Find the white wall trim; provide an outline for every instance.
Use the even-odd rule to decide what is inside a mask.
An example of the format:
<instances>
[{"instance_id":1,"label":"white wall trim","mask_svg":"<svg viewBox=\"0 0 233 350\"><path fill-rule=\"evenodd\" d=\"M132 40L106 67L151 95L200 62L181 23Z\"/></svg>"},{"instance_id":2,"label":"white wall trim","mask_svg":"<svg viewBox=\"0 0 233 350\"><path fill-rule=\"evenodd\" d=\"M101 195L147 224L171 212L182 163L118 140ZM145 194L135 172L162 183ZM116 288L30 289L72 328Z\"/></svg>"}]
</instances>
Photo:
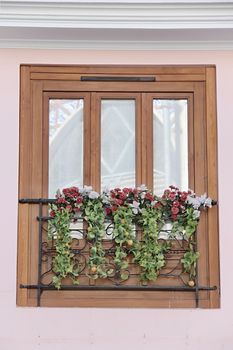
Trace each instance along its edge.
<instances>
[{"instance_id":1,"label":"white wall trim","mask_svg":"<svg viewBox=\"0 0 233 350\"><path fill-rule=\"evenodd\" d=\"M89 1L81 0L77 1L71 0L67 2L62 0L24 0L0 0L0 48L31 48L111 50L233 50L233 0L219 1L182 0L176 2L149 0L145 2L137 0L101 1L95 0Z\"/></svg>"},{"instance_id":2,"label":"white wall trim","mask_svg":"<svg viewBox=\"0 0 233 350\"><path fill-rule=\"evenodd\" d=\"M233 50L233 41L216 41L212 42L208 41L140 41L101 41L93 40L95 41L87 40L83 41L67 40L43 40L39 41L31 40L6 40L0 39L0 48L20 48L43 49L67 49L90 50L112 50L138 51L142 50L146 51L161 50L218 50L226 51Z\"/></svg>"},{"instance_id":3,"label":"white wall trim","mask_svg":"<svg viewBox=\"0 0 233 350\"><path fill-rule=\"evenodd\" d=\"M202 2L195 3L191 2L178 2L166 3L162 2L156 3L143 2L139 3L120 2L89 2L43 1L12 1L2 0L0 3L0 26L38 27L61 28L126 28L165 29L206 28L233 28L233 2L223 2L219 1L214 3Z\"/></svg>"}]
</instances>

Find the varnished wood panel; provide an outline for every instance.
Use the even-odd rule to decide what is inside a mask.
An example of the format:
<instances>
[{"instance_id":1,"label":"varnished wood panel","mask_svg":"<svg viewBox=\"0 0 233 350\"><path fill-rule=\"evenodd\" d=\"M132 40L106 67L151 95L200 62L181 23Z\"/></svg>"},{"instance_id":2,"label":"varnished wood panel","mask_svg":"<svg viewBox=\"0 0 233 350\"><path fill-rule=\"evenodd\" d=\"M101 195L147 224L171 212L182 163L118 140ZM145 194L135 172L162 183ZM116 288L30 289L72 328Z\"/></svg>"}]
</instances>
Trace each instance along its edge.
<instances>
[{"instance_id":1,"label":"varnished wood panel","mask_svg":"<svg viewBox=\"0 0 233 350\"><path fill-rule=\"evenodd\" d=\"M20 131L19 140L20 144L19 153L19 198L26 197L29 195L28 186L29 188L31 180L30 163L30 149L29 145L32 143L31 134L32 126L30 116L31 112L30 105L31 92L30 87L30 67L21 67L20 92ZM18 246L17 269L17 304L25 306L28 304L28 291L20 289L19 286L22 283L28 283L29 277L29 263L30 247L28 243L29 231L29 206L27 205L19 204L18 213Z\"/></svg>"},{"instance_id":2,"label":"varnished wood panel","mask_svg":"<svg viewBox=\"0 0 233 350\"><path fill-rule=\"evenodd\" d=\"M70 74L113 74L132 75L141 74L139 75L156 74L177 76L184 75L205 75L206 71L205 72L206 67L214 67L210 65L206 66L202 65L148 65L126 65L122 66L118 65L78 65L80 66L72 65L30 65L32 73L47 73Z\"/></svg>"},{"instance_id":3,"label":"varnished wood panel","mask_svg":"<svg viewBox=\"0 0 233 350\"><path fill-rule=\"evenodd\" d=\"M143 82L103 82L69 81L60 81L44 80L43 87L44 85L44 91L65 91L63 92L72 91L83 91L88 92L86 91L94 92L98 91L109 92L117 92L121 93L122 91L127 92L182 92L192 92L194 88L194 82L151 82L147 83Z\"/></svg>"},{"instance_id":4,"label":"varnished wood panel","mask_svg":"<svg viewBox=\"0 0 233 350\"><path fill-rule=\"evenodd\" d=\"M80 81L82 76L88 77L89 76L93 76L93 73L86 74L78 73L50 73L32 72L30 76L31 80L52 80L59 81L57 80L66 81L66 80L73 81ZM147 74L148 75L142 74L137 74L137 77L149 77L151 76L155 78L157 82L162 81L205 81L205 76L204 72L201 74L187 74L163 74L153 73L153 75ZM94 76L98 78L99 77L103 76L103 74L107 75L109 77L117 77L119 78L119 73L118 75L111 73L105 72L107 73L95 73ZM135 76L135 73L131 72L126 75L121 73L121 77Z\"/></svg>"},{"instance_id":5,"label":"varnished wood panel","mask_svg":"<svg viewBox=\"0 0 233 350\"><path fill-rule=\"evenodd\" d=\"M206 68L206 92L207 90L206 99L206 139L208 140L207 145L207 172L208 176L207 183L209 195L216 200L218 200L218 187L217 172L218 168L217 159L217 120L216 116L217 112L216 107L216 98L215 69L211 68ZM218 290L210 294L210 307L216 308L220 306L220 288L219 265L219 237L218 209L217 205L208 212L208 231L209 235L208 237L209 259L209 284L219 286Z\"/></svg>"},{"instance_id":6,"label":"varnished wood panel","mask_svg":"<svg viewBox=\"0 0 233 350\"><path fill-rule=\"evenodd\" d=\"M194 177L194 190L198 196L208 192L207 191L206 164L206 144L205 131L206 127L205 116L205 106L204 102L205 98L205 89L204 83L196 84L194 95L194 160L195 164ZM198 261L198 279L200 284L205 285L209 285L208 276L208 252L206 248L207 238L207 213L203 211L198 225L198 229L196 235L197 246L197 250L200 254Z\"/></svg>"}]
</instances>

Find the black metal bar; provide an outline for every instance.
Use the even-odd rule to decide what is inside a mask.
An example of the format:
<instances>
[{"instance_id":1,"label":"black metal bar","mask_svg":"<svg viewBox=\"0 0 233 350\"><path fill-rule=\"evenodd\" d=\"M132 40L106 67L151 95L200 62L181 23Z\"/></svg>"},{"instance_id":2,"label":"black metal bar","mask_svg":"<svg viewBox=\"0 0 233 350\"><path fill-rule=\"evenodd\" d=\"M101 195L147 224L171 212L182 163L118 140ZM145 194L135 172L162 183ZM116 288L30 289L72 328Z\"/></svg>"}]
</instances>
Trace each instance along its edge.
<instances>
[{"instance_id":1,"label":"black metal bar","mask_svg":"<svg viewBox=\"0 0 233 350\"><path fill-rule=\"evenodd\" d=\"M195 290L195 296L196 308L200 307L199 306L199 293L198 280L196 281Z\"/></svg>"},{"instance_id":2,"label":"black metal bar","mask_svg":"<svg viewBox=\"0 0 233 350\"><path fill-rule=\"evenodd\" d=\"M199 306L199 281L198 277L199 273L199 265L197 261L196 266L196 270L195 283L195 287L196 291L195 292L195 296L196 308L200 307ZM197 229L195 233L195 238L194 247L196 254L198 250L198 244L197 233Z\"/></svg>"},{"instance_id":3,"label":"black metal bar","mask_svg":"<svg viewBox=\"0 0 233 350\"><path fill-rule=\"evenodd\" d=\"M38 216L36 217L39 222L40 220L44 222L46 222L54 218L50 216L40 216L42 217Z\"/></svg>"},{"instance_id":4,"label":"black metal bar","mask_svg":"<svg viewBox=\"0 0 233 350\"><path fill-rule=\"evenodd\" d=\"M39 217L38 215L39 227L38 232L39 236L38 253L38 286L39 286L37 290L37 306L40 306L41 292L42 294L43 289L41 289L41 279L42 261L42 219L41 221L42 213L42 204L44 204L40 202L39 205Z\"/></svg>"},{"instance_id":5,"label":"black metal bar","mask_svg":"<svg viewBox=\"0 0 233 350\"><path fill-rule=\"evenodd\" d=\"M153 76L145 76L141 77L129 76L81 76L81 81L88 81L93 82L97 81L104 82L155 82L156 80L157 79Z\"/></svg>"},{"instance_id":6,"label":"black metal bar","mask_svg":"<svg viewBox=\"0 0 233 350\"><path fill-rule=\"evenodd\" d=\"M56 199L39 198L21 198L23 199L19 199L19 203L24 204L38 204L42 203L43 204L47 204L56 202Z\"/></svg>"},{"instance_id":7,"label":"black metal bar","mask_svg":"<svg viewBox=\"0 0 233 350\"><path fill-rule=\"evenodd\" d=\"M19 203L22 204L41 204L39 203L46 204L53 203L57 201L57 199L39 198L21 198L20 200L19 198ZM219 203L215 200L212 200L212 204L213 206L218 204Z\"/></svg>"},{"instance_id":8,"label":"black metal bar","mask_svg":"<svg viewBox=\"0 0 233 350\"><path fill-rule=\"evenodd\" d=\"M106 286L107 285L102 286L98 285L99 286L92 286L88 285L86 286L82 285L74 286L63 285L59 290L79 290L86 291L90 290L99 291L112 291L116 290L129 291L164 291L187 292L196 292L196 287L182 286L131 286L127 285L127 286L122 285ZM22 284L21 283L20 288L32 289L51 290L58 290L52 285L48 286L40 284L41 285L26 285ZM216 285L212 287L203 286L199 286L198 289L200 291L213 291L217 289Z\"/></svg>"}]
</instances>

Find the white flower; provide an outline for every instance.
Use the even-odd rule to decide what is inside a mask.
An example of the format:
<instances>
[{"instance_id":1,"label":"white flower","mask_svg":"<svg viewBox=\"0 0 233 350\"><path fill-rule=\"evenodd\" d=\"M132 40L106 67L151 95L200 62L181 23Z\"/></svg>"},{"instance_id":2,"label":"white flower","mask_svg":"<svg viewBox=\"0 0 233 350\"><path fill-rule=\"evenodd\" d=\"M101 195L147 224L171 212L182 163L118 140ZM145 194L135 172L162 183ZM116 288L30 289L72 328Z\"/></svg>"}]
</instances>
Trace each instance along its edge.
<instances>
[{"instance_id":1,"label":"white flower","mask_svg":"<svg viewBox=\"0 0 233 350\"><path fill-rule=\"evenodd\" d=\"M205 206L203 207L207 207L211 208L212 206L212 200L209 196L208 198L206 193L202 195L201 195L200 199L201 205Z\"/></svg>"},{"instance_id":2,"label":"white flower","mask_svg":"<svg viewBox=\"0 0 233 350\"><path fill-rule=\"evenodd\" d=\"M92 186L88 186L84 185L85 186L78 191L82 194L84 194L82 195L89 194L92 190Z\"/></svg>"},{"instance_id":3,"label":"white flower","mask_svg":"<svg viewBox=\"0 0 233 350\"><path fill-rule=\"evenodd\" d=\"M75 212L74 217L76 219L81 218L82 214L80 210L79 212Z\"/></svg>"},{"instance_id":4,"label":"white flower","mask_svg":"<svg viewBox=\"0 0 233 350\"><path fill-rule=\"evenodd\" d=\"M201 202L199 197L193 198L195 197L189 196L188 195L187 200L188 204L192 205L194 209L198 209L201 205Z\"/></svg>"},{"instance_id":5,"label":"white flower","mask_svg":"<svg viewBox=\"0 0 233 350\"><path fill-rule=\"evenodd\" d=\"M92 191L88 194L88 197L91 199L96 199L100 197L98 196L100 196L98 192Z\"/></svg>"},{"instance_id":6,"label":"white flower","mask_svg":"<svg viewBox=\"0 0 233 350\"><path fill-rule=\"evenodd\" d=\"M211 208L212 206L212 199L208 197L208 199L206 193L198 197L194 197L190 196L189 195L187 199L188 203L192 205L194 209L198 209L202 206Z\"/></svg>"},{"instance_id":7,"label":"white flower","mask_svg":"<svg viewBox=\"0 0 233 350\"><path fill-rule=\"evenodd\" d=\"M139 206L139 202L135 201L133 201L132 205L134 206L132 207L138 208Z\"/></svg>"},{"instance_id":8,"label":"white flower","mask_svg":"<svg viewBox=\"0 0 233 350\"><path fill-rule=\"evenodd\" d=\"M143 199L145 198L145 192L142 192L139 194L142 200Z\"/></svg>"},{"instance_id":9,"label":"white flower","mask_svg":"<svg viewBox=\"0 0 233 350\"><path fill-rule=\"evenodd\" d=\"M145 184L142 184L138 187L136 188L140 191L147 191L148 188L147 188Z\"/></svg>"},{"instance_id":10,"label":"white flower","mask_svg":"<svg viewBox=\"0 0 233 350\"><path fill-rule=\"evenodd\" d=\"M110 203L110 199L107 193L103 193L101 197L104 204L109 204Z\"/></svg>"},{"instance_id":11,"label":"white flower","mask_svg":"<svg viewBox=\"0 0 233 350\"><path fill-rule=\"evenodd\" d=\"M132 210L134 214L138 214L140 211L139 205L140 205L137 201L133 201L133 203L129 205L133 208Z\"/></svg>"},{"instance_id":12,"label":"white flower","mask_svg":"<svg viewBox=\"0 0 233 350\"><path fill-rule=\"evenodd\" d=\"M59 197L63 196L63 193L61 189L59 187L56 192L56 196Z\"/></svg>"},{"instance_id":13,"label":"white flower","mask_svg":"<svg viewBox=\"0 0 233 350\"><path fill-rule=\"evenodd\" d=\"M92 191L92 186L86 186L85 184L84 189L86 193L88 193Z\"/></svg>"},{"instance_id":14,"label":"white flower","mask_svg":"<svg viewBox=\"0 0 233 350\"><path fill-rule=\"evenodd\" d=\"M212 200L209 196L205 201L204 206L211 208L212 206Z\"/></svg>"},{"instance_id":15,"label":"white flower","mask_svg":"<svg viewBox=\"0 0 233 350\"><path fill-rule=\"evenodd\" d=\"M203 204L205 203L207 196L205 192L204 194L199 197L199 198L201 205L205 205Z\"/></svg>"},{"instance_id":16,"label":"white flower","mask_svg":"<svg viewBox=\"0 0 233 350\"><path fill-rule=\"evenodd\" d=\"M193 215L193 219L198 219L200 216L200 211L198 210L194 210Z\"/></svg>"},{"instance_id":17,"label":"white flower","mask_svg":"<svg viewBox=\"0 0 233 350\"><path fill-rule=\"evenodd\" d=\"M211 198L206 196L206 193L205 196L203 199L203 205L204 207L208 207L211 208L212 206L212 199Z\"/></svg>"}]
</instances>

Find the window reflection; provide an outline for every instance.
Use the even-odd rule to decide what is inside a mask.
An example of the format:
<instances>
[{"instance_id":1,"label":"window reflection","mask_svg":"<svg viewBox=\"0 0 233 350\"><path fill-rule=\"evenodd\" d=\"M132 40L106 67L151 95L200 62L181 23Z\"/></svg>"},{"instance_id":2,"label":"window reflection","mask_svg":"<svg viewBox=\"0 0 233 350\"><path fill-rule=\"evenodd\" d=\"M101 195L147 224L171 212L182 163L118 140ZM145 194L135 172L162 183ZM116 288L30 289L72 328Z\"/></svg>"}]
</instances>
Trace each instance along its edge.
<instances>
[{"instance_id":1,"label":"window reflection","mask_svg":"<svg viewBox=\"0 0 233 350\"><path fill-rule=\"evenodd\" d=\"M153 169L154 175L154 190L157 195L161 195L164 188L168 187L170 185L174 185L184 190L188 188L188 123L187 100L183 99L178 100L164 99L153 99L153 161L154 165Z\"/></svg>"},{"instance_id":2,"label":"window reflection","mask_svg":"<svg viewBox=\"0 0 233 350\"><path fill-rule=\"evenodd\" d=\"M101 188L107 187L111 188L120 187L135 187L135 100L102 100L101 103Z\"/></svg>"},{"instance_id":3,"label":"window reflection","mask_svg":"<svg viewBox=\"0 0 233 350\"><path fill-rule=\"evenodd\" d=\"M83 103L83 99L68 100L64 99L51 99L49 102L49 197L53 198L58 188L62 188L72 186L83 186Z\"/></svg>"}]
</instances>

